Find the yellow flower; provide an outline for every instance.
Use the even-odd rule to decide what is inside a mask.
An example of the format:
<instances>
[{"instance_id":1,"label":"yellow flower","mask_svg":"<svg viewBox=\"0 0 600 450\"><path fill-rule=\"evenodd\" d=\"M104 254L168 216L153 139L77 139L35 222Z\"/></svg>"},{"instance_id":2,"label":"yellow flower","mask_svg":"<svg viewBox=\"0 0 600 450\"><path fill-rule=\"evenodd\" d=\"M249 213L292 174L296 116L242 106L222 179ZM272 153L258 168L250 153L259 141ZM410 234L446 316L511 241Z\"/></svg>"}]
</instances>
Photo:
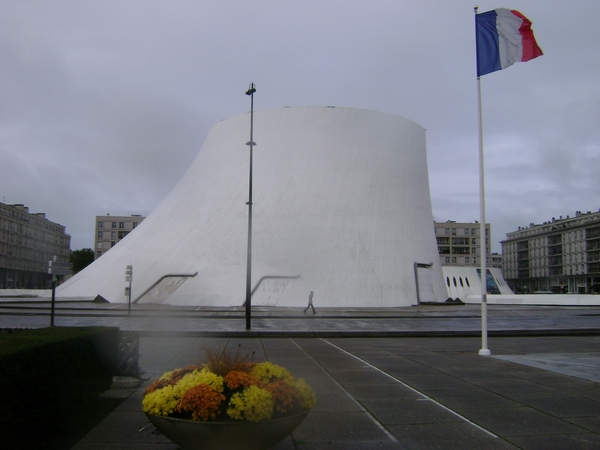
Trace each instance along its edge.
<instances>
[{"instance_id":1,"label":"yellow flower","mask_svg":"<svg viewBox=\"0 0 600 450\"><path fill-rule=\"evenodd\" d=\"M232 395L227 412L228 416L233 419L241 420L245 420L253 422L259 422L269 420L273 414L273 402L271 394L267 391L257 386L250 386L243 391Z\"/></svg>"},{"instance_id":2,"label":"yellow flower","mask_svg":"<svg viewBox=\"0 0 600 450\"><path fill-rule=\"evenodd\" d=\"M175 395L179 398L192 387L202 384L206 384L218 392L223 392L223 377L217 375L203 368L201 371L195 370L185 375L173 386Z\"/></svg>"},{"instance_id":3,"label":"yellow flower","mask_svg":"<svg viewBox=\"0 0 600 450\"><path fill-rule=\"evenodd\" d=\"M294 380L293 376L284 368L278 365L273 364L267 361L267 362L256 364L250 373L257 378L262 382L266 384L272 381L278 380L282 380L290 382Z\"/></svg>"},{"instance_id":4,"label":"yellow flower","mask_svg":"<svg viewBox=\"0 0 600 450\"><path fill-rule=\"evenodd\" d=\"M307 409L312 409L316 403L316 396L312 388L308 385L304 379L298 379L291 383L294 388L299 392L302 398L302 408Z\"/></svg>"},{"instance_id":5,"label":"yellow flower","mask_svg":"<svg viewBox=\"0 0 600 450\"><path fill-rule=\"evenodd\" d=\"M178 401L178 397L175 396L173 386L167 385L167 386L149 393L143 398L142 403L143 411L149 414L167 416L172 413Z\"/></svg>"},{"instance_id":6,"label":"yellow flower","mask_svg":"<svg viewBox=\"0 0 600 450\"><path fill-rule=\"evenodd\" d=\"M171 377L173 373L178 371L182 369L174 369L176 370L166 372L158 379L161 381L168 381Z\"/></svg>"}]
</instances>

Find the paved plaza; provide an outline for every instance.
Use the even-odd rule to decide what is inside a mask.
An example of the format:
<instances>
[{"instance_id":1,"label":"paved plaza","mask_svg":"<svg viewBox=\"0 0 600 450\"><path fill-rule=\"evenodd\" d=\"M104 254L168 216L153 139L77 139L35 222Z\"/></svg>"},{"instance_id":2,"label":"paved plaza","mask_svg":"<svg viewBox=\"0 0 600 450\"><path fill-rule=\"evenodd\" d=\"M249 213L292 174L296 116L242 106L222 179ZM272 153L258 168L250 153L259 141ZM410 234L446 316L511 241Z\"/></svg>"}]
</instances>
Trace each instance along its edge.
<instances>
[{"instance_id":1,"label":"paved plaza","mask_svg":"<svg viewBox=\"0 0 600 450\"><path fill-rule=\"evenodd\" d=\"M140 386L117 385L104 395L124 397L120 406L77 444L73 450L126 449L175 450L179 448L155 431L141 411L142 390L165 371L199 361L206 345L241 346L242 351L255 354L255 361L268 360L286 367L297 377L305 378L317 393L317 405L294 433L276 446L275 450L318 449L600 449L600 307L489 307L489 347L492 357L479 356L481 313L475 306L428 306L380 310L317 310L317 314L303 314L302 309L255 308L250 332L246 330L243 309L189 310L171 308L135 309L129 314L123 305L80 303L60 303L56 312L55 325L111 325L140 332L140 365L144 381ZM0 302L0 328L47 326L48 315L43 304Z\"/></svg>"}]
</instances>

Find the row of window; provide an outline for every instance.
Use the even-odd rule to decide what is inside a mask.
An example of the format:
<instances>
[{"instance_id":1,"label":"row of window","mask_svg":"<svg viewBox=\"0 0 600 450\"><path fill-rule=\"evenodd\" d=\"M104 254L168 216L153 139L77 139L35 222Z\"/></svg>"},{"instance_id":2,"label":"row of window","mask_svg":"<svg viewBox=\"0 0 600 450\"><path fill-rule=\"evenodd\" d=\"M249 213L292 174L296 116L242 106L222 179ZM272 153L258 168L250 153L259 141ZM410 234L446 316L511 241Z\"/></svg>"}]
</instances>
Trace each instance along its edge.
<instances>
[{"instance_id":1,"label":"row of window","mask_svg":"<svg viewBox=\"0 0 600 450\"><path fill-rule=\"evenodd\" d=\"M97 249L109 248L107 245L104 245L105 243L108 244L108 241L97 241L96 246ZM110 248L111 248L115 246L117 242L115 241L110 241Z\"/></svg>"},{"instance_id":2,"label":"row of window","mask_svg":"<svg viewBox=\"0 0 600 450\"><path fill-rule=\"evenodd\" d=\"M64 227L61 226L55 230L53 227L51 231L46 231L42 230L37 227L14 222L0 218L0 236L7 236L9 232L24 236L28 236L48 241L53 240L57 240L59 236L66 236L64 233ZM50 227L44 227L47 229Z\"/></svg>"},{"instance_id":3,"label":"row of window","mask_svg":"<svg viewBox=\"0 0 600 450\"><path fill-rule=\"evenodd\" d=\"M116 230L117 226L117 222L118 224L118 228L121 229L125 229L125 224L127 223L127 224L131 223L132 225L132 229L136 228L138 224L138 222L125 222L120 221L120 222L113 221L112 223L111 221L111 228ZM104 227L104 223L106 223L102 221L98 221L97 226L98 229L103 229Z\"/></svg>"},{"instance_id":4,"label":"row of window","mask_svg":"<svg viewBox=\"0 0 600 450\"><path fill-rule=\"evenodd\" d=\"M516 259L530 259L547 256L558 255L562 255L562 251L559 247L558 249L552 248L549 255L546 247L539 248L533 248L528 250L524 250L516 255ZM565 253L568 253L565 256L571 257L570 253L577 252L581 252L585 251L585 246L583 242L579 242L571 244L564 244ZM506 252L506 260L515 260L515 252ZM578 258L583 256L583 253L576 254Z\"/></svg>"},{"instance_id":5,"label":"row of window","mask_svg":"<svg viewBox=\"0 0 600 450\"><path fill-rule=\"evenodd\" d=\"M523 272L519 271L517 277L517 271L513 269L506 269L505 277L510 278L546 277L550 275L586 275L585 264L573 264L563 268L552 269L557 273L550 273L548 268L542 267L537 268L535 267L528 268Z\"/></svg>"},{"instance_id":6,"label":"row of window","mask_svg":"<svg viewBox=\"0 0 600 450\"><path fill-rule=\"evenodd\" d=\"M461 263L468 264L477 264L477 258L475 257L470 258L472 257L465 256L467 257L460 257L461 261ZM458 264L458 260L456 256L452 257L445 257L445 264Z\"/></svg>"},{"instance_id":7,"label":"row of window","mask_svg":"<svg viewBox=\"0 0 600 450\"><path fill-rule=\"evenodd\" d=\"M470 235L474 236L478 235L479 229L480 228L466 228L466 227L461 230L463 230L462 234L466 236ZM461 234L457 231L461 229L459 228L444 228L444 234L447 235L451 235L455 236ZM489 229L487 227L485 230L486 237L489 233Z\"/></svg>"},{"instance_id":8,"label":"row of window","mask_svg":"<svg viewBox=\"0 0 600 450\"><path fill-rule=\"evenodd\" d=\"M521 245L525 248L534 248L539 247L543 248L549 245L556 245L564 242L572 242L581 241L574 244L572 244L582 250L584 249L584 243L582 242L584 238L584 230L580 230L576 231L566 232L559 235L546 236L537 238L530 239L526 241L522 241L518 243L507 243L502 246L508 251L517 249L517 245ZM567 245L570 252L571 244L564 244Z\"/></svg>"},{"instance_id":9,"label":"row of window","mask_svg":"<svg viewBox=\"0 0 600 450\"><path fill-rule=\"evenodd\" d=\"M440 245L449 245L451 241L452 245L477 245L477 239L475 238L452 238L452 240L450 240L450 238L441 237L437 237L437 243Z\"/></svg>"},{"instance_id":10,"label":"row of window","mask_svg":"<svg viewBox=\"0 0 600 450\"><path fill-rule=\"evenodd\" d=\"M481 250L477 247L451 247L453 248L447 247L438 247L438 253L441 254L479 254ZM489 248L486 248L486 254L489 254Z\"/></svg>"},{"instance_id":11,"label":"row of window","mask_svg":"<svg viewBox=\"0 0 600 450\"><path fill-rule=\"evenodd\" d=\"M24 221L30 224L37 227L48 229L59 232L64 233L65 227L59 224L50 221L44 218L40 218L40 216L44 217L44 214L31 214L27 212L22 212L16 211L10 208L0 207L0 215L5 215L8 217L12 217L15 219ZM0 220L0 227L6 227L6 221L2 224L3 220Z\"/></svg>"},{"instance_id":12,"label":"row of window","mask_svg":"<svg viewBox=\"0 0 600 450\"><path fill-rule=\"evenodd\" d=\"M454 265L458 264L473 265L477 265L478 261L477 257L463 256L465 257L449 256L445 256L444 259L444 264L448 265L452 264ZM501 258L495 258L491 258L491 263L493 267L502 267L502 262ZM486 264L490 264L490 258L486 258Z\"/></svg>"},{"instance_id":13,"label":"row of window","mask_svg":"<svg viewBox=\"0 0 600 450\"><path fill-rule=\"evenodd\" d=\"M117 232L115 231L111 231L110 234L110 239L118 239L122 239L130 233L127 231L121 231ZM109 232L97 231L97 239L109 239L107 236Z\"/></svg>"}]
</instances>

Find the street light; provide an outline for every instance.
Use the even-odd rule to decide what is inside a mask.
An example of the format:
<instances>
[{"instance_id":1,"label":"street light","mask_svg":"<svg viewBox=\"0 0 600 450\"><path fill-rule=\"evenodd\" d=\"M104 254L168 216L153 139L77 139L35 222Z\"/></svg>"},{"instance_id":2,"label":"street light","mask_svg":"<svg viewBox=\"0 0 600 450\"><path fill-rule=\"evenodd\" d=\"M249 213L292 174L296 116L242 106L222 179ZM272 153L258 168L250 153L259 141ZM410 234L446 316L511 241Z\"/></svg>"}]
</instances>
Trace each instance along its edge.
<instances>
[{"instance_id":1,"label":"street light","mask_svg":"<svg viewBox=\"0 0 600 450\"><path fill-rule=\"evenodd\" d=\"M253 146L257 144L253 140L253 96L256 91L254 83L251 83L248 90L246 91L246 95L249 95L251 100L250 127L250 140L245 144L250 146L249 181L248 219L248 237L247 260L246 298L245 304L246 322L246 329L251 330L251 249L252 227L252 187L253 165Z\"/></svg>"}]
</instances>

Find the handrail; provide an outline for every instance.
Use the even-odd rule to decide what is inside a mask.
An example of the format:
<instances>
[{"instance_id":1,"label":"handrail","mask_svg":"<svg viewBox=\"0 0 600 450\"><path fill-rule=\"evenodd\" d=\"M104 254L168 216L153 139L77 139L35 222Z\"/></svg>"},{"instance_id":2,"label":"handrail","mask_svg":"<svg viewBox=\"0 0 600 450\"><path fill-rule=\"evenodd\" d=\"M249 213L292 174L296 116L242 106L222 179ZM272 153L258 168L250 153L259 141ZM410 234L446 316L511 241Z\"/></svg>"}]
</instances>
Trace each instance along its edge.
<instances>
[{"instance_id":1,"label":"handrail","mask_svg":"<svg viewBox=\"0 0 600 450\"><path fill-rule=\"evenodd\" d=\"M296 279L300 277L300 275L292 276L283 276L271 275L268 275L261 277L252 290L250 294L250 298L253 295L260 285L265 279ZM242 305L242 306L246 306L246 301L244 301Z\"/></svg>"},{"instance_id":2,"label":"handrail","mask_svg":"<svg viewBox=\"0 0 600 450\"><path fill-rule=\"evenodd\" d=\"M196 272L192 274L168 274L161 277L145 291L135 299L132 303L136 303L155 287L163 280L166 278L175 277L189 278L194 277L199 273L197 272Z\"/></svg>"}]
</instances>

